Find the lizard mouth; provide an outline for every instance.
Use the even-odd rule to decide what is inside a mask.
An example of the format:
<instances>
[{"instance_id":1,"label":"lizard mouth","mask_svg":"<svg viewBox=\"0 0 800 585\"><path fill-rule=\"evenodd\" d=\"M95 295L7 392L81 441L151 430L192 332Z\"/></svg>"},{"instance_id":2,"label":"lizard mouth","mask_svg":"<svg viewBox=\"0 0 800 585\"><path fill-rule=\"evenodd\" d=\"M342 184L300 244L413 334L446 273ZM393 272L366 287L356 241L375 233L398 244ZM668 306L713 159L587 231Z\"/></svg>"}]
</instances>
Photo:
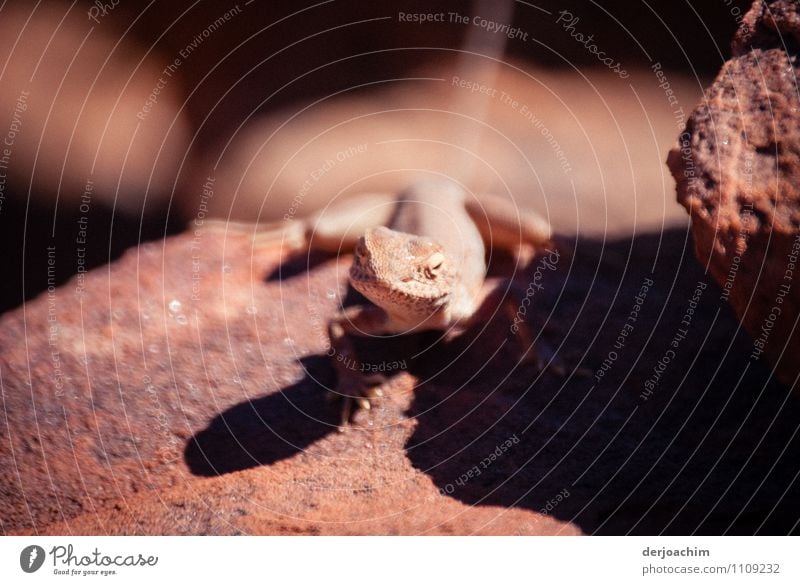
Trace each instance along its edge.
<instances>
[{"instance_id":1,"label":"lizard mouth","mask_svg":"<svg viewBox=\"0 0 800 585\"><path fill-rule=\"evenodd\" d=\"M373 274L362 270L351 269L349 276L349 280L353 287L361 293L372 290L381 290L390 288L387 283L384 282Z\"/></svg>"},{"instance_id":2,"label":"lizard mouth","mask_svg":"<svg viewBox=\"0 0 800 585\"><path fill-rule=\"evenodd\" d=\"M360 258L355 258L349 271L349 278L352 283L358 282L367 285L375 282L378 280L373 270L366 269L363 262Z\"/></svg>"},{"instance_id":3,"label":"lizard mouth","mask_svg":"<svg viewBox=\"0 0 800 585\"><path fill-rule=\"evenodd\" d=\"M408 306L423 303L438 306L444 303L449 297L449 292L424 286L420 282L416 287L412 281L394 283L390 283L372 276L363 274L355 274L351 272L350 283L357 291L379 306L384 306L387 302L400 306Z\"/></svg>"}]
</instances>

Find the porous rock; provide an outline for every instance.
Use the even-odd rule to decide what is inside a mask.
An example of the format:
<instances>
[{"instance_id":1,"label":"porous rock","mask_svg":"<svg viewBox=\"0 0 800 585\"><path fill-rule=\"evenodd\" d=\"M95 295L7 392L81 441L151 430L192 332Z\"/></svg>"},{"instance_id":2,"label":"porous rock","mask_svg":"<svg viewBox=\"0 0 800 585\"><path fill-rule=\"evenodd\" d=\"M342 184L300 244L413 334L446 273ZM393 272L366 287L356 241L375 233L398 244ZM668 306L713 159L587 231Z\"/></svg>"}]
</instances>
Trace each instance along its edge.
<instances>
[{"instance_id":1,"label":"porous rock","mask_svg":"<svg viewBox=\"0 0 800 585\"><path fill-rule=\"evenodd\" d=\"M349 258L304 257L280 265L280 254L246 229L204 224L183 234L132 249L120 259L53 288L0 318L0 531L7 534L671 534L785 534L797 530L798 508L794 439L800 404L760 366L745 368L748 344L733 316L719 313L708 292L702 294L677 354L693 358L688 371L676 363L652 378L687 312L687 300L706 288L700 267L684 261L684 229L619 241L584 241L563 250L555 271L533 265L520 281L541 283L532 320L552 323L547 336L567 365L592 369L593 375L559 377L518 362L521 346L501 315L446 347L432 337L367 340L356 349L368 364L406 362L391 380L378 407L359 415L349 432L336 432L340 404L327 398L336 374L327 351L326 325L341 301ZM612 347L629 322L634 298L647 297L621 351ZM619 360L606 370L609 351L619 352ZM733 385L754 390L730 395ZM61 247L56 249L55 262L65 261Z\"/></svg>"},{"instance_id":2,"label":"porous rock","mask_svg":"<svg viewBox=\"0 0 800 585\"><path fill-rule=\"evenodd\" d=\"M109 266L83 274L3 316L0 331L0 376L3 415L0 419L0 532L68 534L451 534L580 533L575 525L526 509L506 509L501 506L469 506L443 494L430 476L414 468L405 447L416 426L413 419L402 416L412 397L410 376L401 374L370 426L361 421L347 433L337 433L339 404L327 398L333 371L326 356L326 323L335 309L345 272L331 259L310 272L282 279L270 278L280 260L279 249L253 245L252 230L202 225L175 238L143 244Z\"/></svg>"},{"instance_id":3,"label":"porous rock","mask_svg":"<svg viewBox=\"0 0 800 585\"><path fill-rule=\"evenodd\" d=\"M733 42L733 53L689 119L684 133L668 156L668 164L677 182L678 200L690 213L696 255L722 288L721 297L729 302L754 342L752 358L765 357L776 369L776 374L785 384L795 384L800 367L800 334L797 325L800 308L800 148L800 99L798 95L798 41L800 37L800 2L783 0L757 0L744 18Z\"/></svg>"}]
</instances>

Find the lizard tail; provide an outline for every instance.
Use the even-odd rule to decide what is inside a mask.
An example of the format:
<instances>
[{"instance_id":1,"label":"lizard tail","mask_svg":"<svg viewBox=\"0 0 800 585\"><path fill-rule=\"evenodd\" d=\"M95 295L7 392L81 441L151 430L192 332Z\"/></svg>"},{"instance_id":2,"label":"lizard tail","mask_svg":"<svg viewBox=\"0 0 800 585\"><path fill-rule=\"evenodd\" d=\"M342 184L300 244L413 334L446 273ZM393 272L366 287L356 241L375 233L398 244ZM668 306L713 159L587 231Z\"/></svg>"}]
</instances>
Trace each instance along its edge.
<instances>
[{"instance_id":1,"label":"lizard tail","mask_svg":"<svg viewBox=\"0 0 800 585\"><path fill-rule=\"evenodd\" d=\"M284 220L267 223L244 222L220 219L212 219L203 221L203 229L232 233L248 233L252 238L254 246L259 248L280 247L286 250L291 251L302 249L307 243L305 222L298 220Z\"/></svg>"}]
</instances>

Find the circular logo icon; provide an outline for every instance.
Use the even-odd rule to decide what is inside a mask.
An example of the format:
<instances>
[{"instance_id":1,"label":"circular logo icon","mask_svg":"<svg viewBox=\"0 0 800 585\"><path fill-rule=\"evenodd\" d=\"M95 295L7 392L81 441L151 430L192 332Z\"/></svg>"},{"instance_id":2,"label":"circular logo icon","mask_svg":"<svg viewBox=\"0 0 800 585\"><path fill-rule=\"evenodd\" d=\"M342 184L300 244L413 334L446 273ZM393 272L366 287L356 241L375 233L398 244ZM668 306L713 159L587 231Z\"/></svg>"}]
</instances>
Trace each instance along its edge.
<instances>
[{"instance_id":1,"label":"circular logo icon","mask_svg":"<svg viewBox=\"0 0 800 585\"><path fill-rule=\"evenodd\" d=\"M40 569L45 560L45 552L43 548L37 545L30 545L23 549L20 555L20 565L23 571L27 573L33 573Z\"/></svg>"}]
</instances>

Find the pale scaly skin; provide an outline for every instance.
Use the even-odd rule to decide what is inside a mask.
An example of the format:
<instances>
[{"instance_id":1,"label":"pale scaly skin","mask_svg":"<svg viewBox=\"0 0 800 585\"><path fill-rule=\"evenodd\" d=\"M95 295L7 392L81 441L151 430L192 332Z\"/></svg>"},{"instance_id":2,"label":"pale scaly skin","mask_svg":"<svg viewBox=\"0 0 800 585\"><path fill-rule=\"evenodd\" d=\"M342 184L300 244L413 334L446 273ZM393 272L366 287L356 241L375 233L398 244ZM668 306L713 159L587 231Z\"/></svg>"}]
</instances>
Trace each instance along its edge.
<instances>
[{"instance_id":1,"label":"pale scaly skin","mask_svg":"<svg viewBox=\"0 0 800 585\"><path fill-rule=\"evenodd\" d=\"M419 182L398 195L368 195L356 200L350 199L309 219L296 221L281 234L294 250L320 249L335 253L353 251L354 258L349 275L350 284L374 304L344 308L328 325L338 376L336 393L344 397L341 429L348 425L353 405L367 409L381 393L380 383L351 368L356 358L350 338L418 332L426 330L461 331L489 317L498 305L487 301L492 294L502 297L501 303L509 316L515 314L525 294L509 279L486 279L485 251L487 245L509 249L527 264L536 250L551 241L550 225L538 215L520 210L511 202L498 197L471 198L455 184L447 181ZM536 360L541 368L548 364L558 372L561 368L546 345L539 341L535 352L529 327L523 323L518 333L527 360Z\"/></svg>"}]
</instances>

